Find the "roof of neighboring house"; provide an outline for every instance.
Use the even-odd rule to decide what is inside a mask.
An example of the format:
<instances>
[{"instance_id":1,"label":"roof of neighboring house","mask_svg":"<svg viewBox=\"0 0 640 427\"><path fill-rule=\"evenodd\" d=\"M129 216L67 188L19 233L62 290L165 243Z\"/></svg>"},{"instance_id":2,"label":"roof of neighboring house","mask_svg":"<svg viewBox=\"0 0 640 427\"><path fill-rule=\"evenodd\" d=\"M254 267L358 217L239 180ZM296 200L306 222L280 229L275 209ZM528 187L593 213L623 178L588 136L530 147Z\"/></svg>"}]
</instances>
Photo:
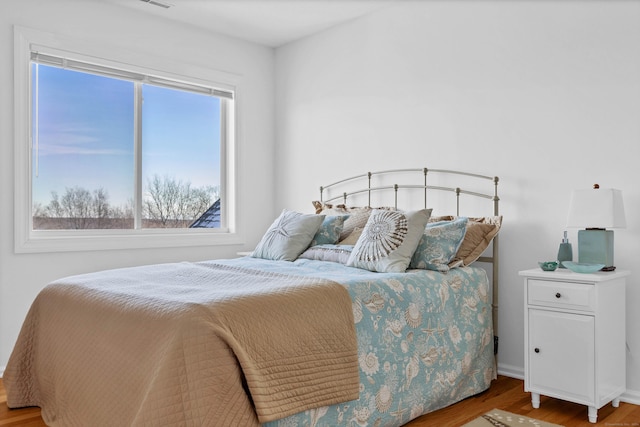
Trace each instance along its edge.
<instances>
[{"instance_id":1,"label":"roof of neighboring house","mask_svg":"<svg viewBox=\"0 0 640 427\"><path fill-rule=\"evenodd\" d=\"M188 227L192 228L220 228L220 199L218 199L198 218Z\"/></svg>"}]
</instances>

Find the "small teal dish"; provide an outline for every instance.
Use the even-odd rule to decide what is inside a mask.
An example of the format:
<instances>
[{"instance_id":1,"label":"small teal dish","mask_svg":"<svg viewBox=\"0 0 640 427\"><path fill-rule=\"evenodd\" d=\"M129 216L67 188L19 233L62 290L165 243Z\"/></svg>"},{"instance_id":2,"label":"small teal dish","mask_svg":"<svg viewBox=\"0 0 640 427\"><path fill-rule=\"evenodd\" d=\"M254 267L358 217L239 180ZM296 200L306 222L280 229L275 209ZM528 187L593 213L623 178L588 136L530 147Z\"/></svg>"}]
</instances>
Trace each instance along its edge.
<instances>
[{"instance_id":1,"label":"small teal dish","mask_svg":"<svg viewBox=\"0 0 640 427\"><path fill-rule=\"evenodd\" d=\"M558 267L558 263L555 261L547 261L545 262L538 262L538 263L540 267L543 271L554 271Z\"/></svg>"},{"instance_id":2,"label":"small teal dish","mask_svg":"<svg viewBox=\"0 0 640 427\"><path fill-rule=\"evenodd\" d=\"M574 272L586 274L590 273L594 273L600 270L605 266L604 264L588 263L580 263L569 261L563 261L562 263L565 267Z\"/></svg>"}]
</instances>

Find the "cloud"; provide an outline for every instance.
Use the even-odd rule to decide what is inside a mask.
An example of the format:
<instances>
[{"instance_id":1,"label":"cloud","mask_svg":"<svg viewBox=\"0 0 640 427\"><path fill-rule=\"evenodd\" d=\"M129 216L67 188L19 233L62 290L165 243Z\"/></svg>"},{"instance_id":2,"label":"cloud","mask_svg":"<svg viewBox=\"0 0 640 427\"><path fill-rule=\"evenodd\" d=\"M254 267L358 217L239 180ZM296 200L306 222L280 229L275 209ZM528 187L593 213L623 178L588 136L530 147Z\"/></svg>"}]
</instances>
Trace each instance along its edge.
<instances>
[{"instance_id":1,"label":"cloud","mask_svg":"<svg viewBox=\"0 0 640 427\"><path fill-rule=\"evenodd\" d=\"M41 130L39 137L38 155L43 156L66 155L109 155L113 156L132 155L133 151L133 145L129 148L123 147L123 141L115 139L115 136L110 134L100 135L106 132L87 126L65 126L67 127L56 126L53 130Z\"/></svg>"}]
</instances>

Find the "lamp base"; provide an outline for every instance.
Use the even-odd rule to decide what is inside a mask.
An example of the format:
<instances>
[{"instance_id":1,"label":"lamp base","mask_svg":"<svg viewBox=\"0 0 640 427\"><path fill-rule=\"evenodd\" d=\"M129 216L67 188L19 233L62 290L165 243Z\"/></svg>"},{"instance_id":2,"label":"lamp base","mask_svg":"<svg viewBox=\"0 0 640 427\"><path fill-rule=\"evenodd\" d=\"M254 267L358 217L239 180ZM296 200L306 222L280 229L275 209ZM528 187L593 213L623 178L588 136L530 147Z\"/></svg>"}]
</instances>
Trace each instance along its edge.
<instances>
[{"instance_id":1,"label":"lamp base","mask_svg":"<svg viewBox=\"0 0 640 427\"><path fill-rule=\"evenodd\" d=\"M612 230L598 229L586 229L578 231L578 257L580 263L589 263L604 264L605 266L601 271L611 271L615 270L614 261L614 234Z\"/></svg>"}]
</instances>

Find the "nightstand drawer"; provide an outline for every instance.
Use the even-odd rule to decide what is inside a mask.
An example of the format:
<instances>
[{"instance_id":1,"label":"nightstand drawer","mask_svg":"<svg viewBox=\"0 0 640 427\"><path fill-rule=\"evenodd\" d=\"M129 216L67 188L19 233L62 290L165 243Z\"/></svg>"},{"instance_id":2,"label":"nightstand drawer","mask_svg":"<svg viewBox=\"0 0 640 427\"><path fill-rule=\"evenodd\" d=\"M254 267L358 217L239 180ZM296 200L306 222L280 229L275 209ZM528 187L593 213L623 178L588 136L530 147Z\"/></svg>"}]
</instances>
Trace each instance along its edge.
<instances>
[{"instance_id":1,"label":"nightstand drawer","mask_svg":"<svg viewBox=\"0 0 640 427\"><path fill-rule=\"evenodd\" d=\"M533 305L591 311L595 310L595 286L587 284L572 283L530 279L528 283L528 303Z\"/></svg>"}]
</instances>

